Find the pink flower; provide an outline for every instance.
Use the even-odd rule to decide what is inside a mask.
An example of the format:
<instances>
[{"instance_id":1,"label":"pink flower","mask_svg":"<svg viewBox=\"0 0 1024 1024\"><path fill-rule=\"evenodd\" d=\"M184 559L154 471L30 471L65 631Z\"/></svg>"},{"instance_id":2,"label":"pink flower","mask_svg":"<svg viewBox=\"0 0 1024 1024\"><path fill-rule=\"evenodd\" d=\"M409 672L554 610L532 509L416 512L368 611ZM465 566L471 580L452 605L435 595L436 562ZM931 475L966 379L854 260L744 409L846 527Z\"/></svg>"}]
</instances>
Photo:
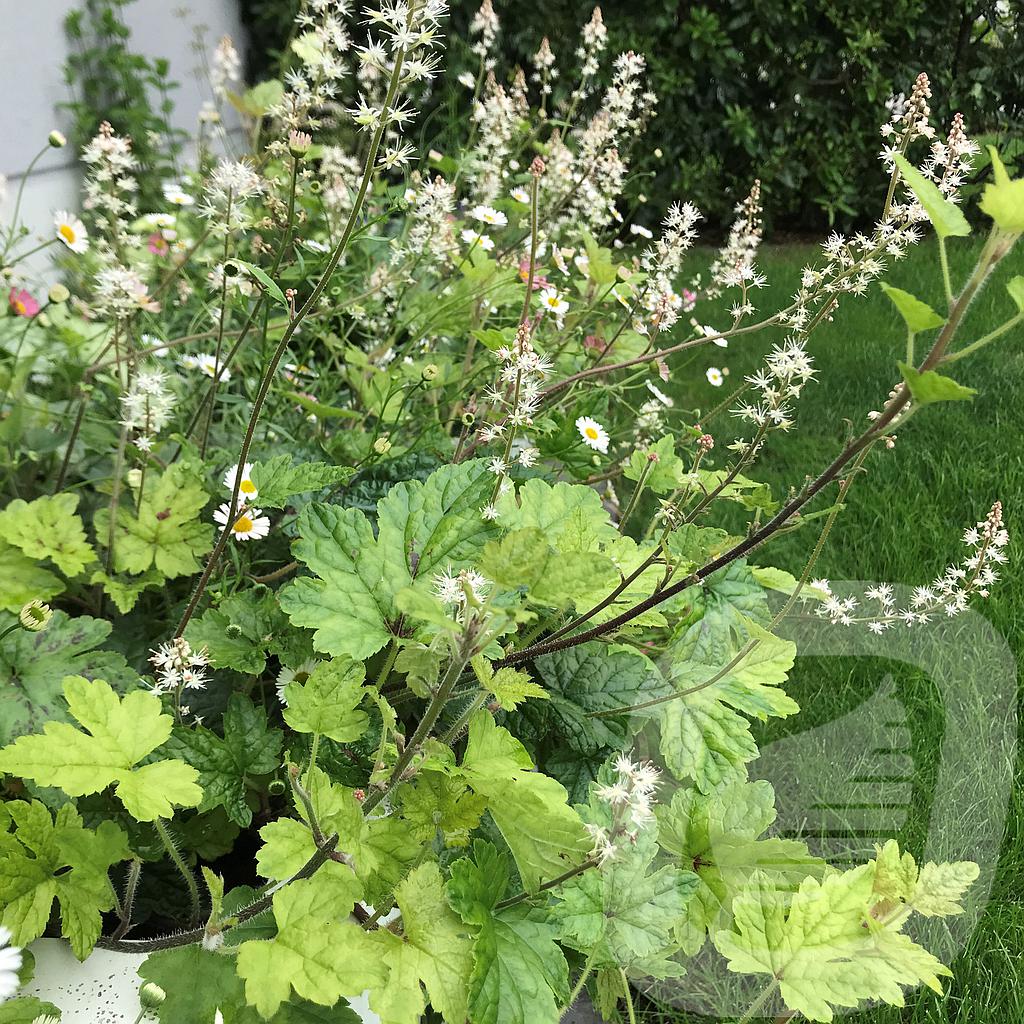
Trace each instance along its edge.
<instances>
[{"instance_id":1,"label":"pink flower","mask_svg":"<svg viewBox=\"0 0 1024 1024\"><path fill-rule=\"evenodd\" d=\"M148 249L150 253L160 256L167 256L170 250L168 243L160 233L151 233L148 238Z\"/></svg>"},{"instance_id":2,"label":"pink flower","mask_svg":"<svg viewBox=\"0 0 1024 1024\"><path fill-rule=\"evenodd\" d=\"M607 344L600 338L593 334L589 334L584 338L583 345L584 350L603 352Z\"/></svg>"},{"instance_id":3,"label":"pink flower","mask_svg":"<svg viewBox=\"0 0 1024 1024\"><path fill-rule=\"evenodd\" d=\"M683 302L682 307L684 312L691 312L695 306L697 297L696 293L686 288L682 289L682 296Z\"/></svg>"},{"instance_id":4,"label":"pink flower","mask_svg":"<svg viewBox=\"0 0 1024 1024\"><path fill-rule=\"evenodd\" d=\"M40 310L39 304L29 292L12 288L9 294L9 308L14 315L30 318L34 317Z\"/></svg>"},{"instance_id":5,"label":"pink flower","mask_svg":"<svg viewBox=\"0 0 1024 1024\"><path fill-rule=\"evenodd\" d=\"M535 291L546 288L551 286L546 276L535 273L533 283L533 290ZM529 277L529 268L530 264L528 259L520 260L519 269L519 276L524 283L528 281Z\"/></svg>"}]
</instances>

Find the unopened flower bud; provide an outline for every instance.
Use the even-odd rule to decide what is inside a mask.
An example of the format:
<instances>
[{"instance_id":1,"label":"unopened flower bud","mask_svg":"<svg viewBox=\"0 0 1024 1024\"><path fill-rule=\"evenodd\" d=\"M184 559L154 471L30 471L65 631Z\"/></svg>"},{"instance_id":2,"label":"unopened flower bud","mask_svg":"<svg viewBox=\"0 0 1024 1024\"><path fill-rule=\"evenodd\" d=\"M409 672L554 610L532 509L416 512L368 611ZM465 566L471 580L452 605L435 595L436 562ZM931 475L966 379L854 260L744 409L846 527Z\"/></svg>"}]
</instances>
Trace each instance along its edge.
<instances>
[{"instance_id":1,"label":"unopened flower bud","mask_svg":"<svg viewBox=\"0 0 1024 1024\"><path fill-rule=\"evenodd\" d=\"M237 623L229 623L225 629L225 635L230 639L240 639L243 635L243 630Z\"/></svg>"},{"instance_id":2,"label":"unopened flower bud","mask_svg":"<svg viewBox=\"0 0 1024 1024\"><path fill-rule=\"evenodd\" d=\"M423 367L421 372L422 378L425 382L433 381L438 376L439 370L438 366L435 364L428 364Z\"/></svg>"},{"instance_id":3,"label":"unopened flower bud","mask_svg":"<svg viewBox=\"0 0 1024 1024\"><path fill-rule=\"evenodd\" d=\"M139 991L139 999L142 1006L147 1009L154 1009L160 1006L166 1000L166 993L164 989L158 985L152 982L146 982L141 987Z\"/></svg>"},{"instance_id":4,"label":"unopened flower bud","mask_svg":"<svg viewBox=\"0 0 1024 1024\"><path fill-rule=\"evenodd\" d=\"M381 455L387 454L392 449L392 444L387 437L378 437L373 444L373 449L376 454Z\"/></svg>"},{"instance_id":5,"label":"unopened flower bud","mask_svg":"<svg viewBox=\"0 0 1024 1024\"><path fill-rule=\"evenodd\" d=\"M19 624L26 630L30 632L40 632L46 629L52 617L52 612L49 606L40 600L32 600L22 607L19 614Z\"/></svg>"},{"instance_id":6,"label":"unopened flower bud","mask_svg":"<svg viewBox=\"0 0 1024 1024\"><path fill-rule=\"evenodd\" d=\"M268 786L268 793L273 796L281 796L286 790L286 785L284 781L280 779L273 779Z\"/></svg>"},{"instance_id":7,"label":"unopened flower bud","mask_svg":"<svg viewBox=\"0 0 1024 1024\"><path fill-rule=\"evenodd\" d=\"M709 434L704 434L697 440L698 447L705 451L710 451L714 446L714 438Z\"/></svg>"},{"instance_id":8,"label":"unopened flower bud","mask_svg":"<svg viewBox=\"0 0 1024 1024\"><path fill-rule=\"evenodd\" d=\"M461 423L465 426L472 426L475 421L475 415L471 412L466 411L461 415Z\"/></svg>"},{"instance_id":9,"label":"unopened flower bud","mask_svg":"<svg viewBox=\"0 0 1024 1024\"><path fill-rule=\"evenodd\" d=\"M301 131L293 130L289 136L288 144L290 154L298 159L302 159L307 155L312 144L312 138L310 134Z\"/></svg>"},{"instance_id":10,"label":"unopened flower bud","mask_svg":"<svg viewBox=\"0 0 1024 1024\"><path fill-rule=\"evenodd\" d=\"M529 168L529 173L534 177L538 178L544 174L545 170L545 164L543 160L540 156L536 156L532 161Z\"/></svg>"},{"instance_id":11,"label":"unopened flower bud","mask_svg":"<svg viewBox=\"0 0 1024 1024\"><path fill-rule=\"evenodd\" d=\"M133 468L127 472L127 480L131 488L135 489L142 485L142 474L141 470L137 468Z\"/></svg>"},{"instance_id":12,"label":"unopened flower bud","mask_svg":"<svg viewBox=\"0 0 1024 1024\"><path fill-rule=\"evenodd\" d=\"M48 142L51 147L56 148L62 148L67 144L67 140L63 133L55 129L48 134Z\"/></svg>"},{"instance_id":13,"label":"unopened flower bud","mask_svg":"<svg viewBox=\"0 0 1024 1024\"><path fill-rule=\"evenodd\" d=\"M55 283L48 289L48 299L51 304L64 304L70 297L70 292L66 286L60 283Z\"/></svg>"}]
</instances>

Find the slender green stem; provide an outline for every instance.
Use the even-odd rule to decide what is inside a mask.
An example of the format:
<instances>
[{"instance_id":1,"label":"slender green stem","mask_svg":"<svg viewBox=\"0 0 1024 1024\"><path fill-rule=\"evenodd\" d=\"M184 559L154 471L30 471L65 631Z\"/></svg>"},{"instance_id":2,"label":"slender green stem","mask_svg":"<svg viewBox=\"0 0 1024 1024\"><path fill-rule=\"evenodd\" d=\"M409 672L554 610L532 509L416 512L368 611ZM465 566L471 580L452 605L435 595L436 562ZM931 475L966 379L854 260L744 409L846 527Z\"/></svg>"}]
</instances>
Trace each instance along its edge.
<instances>
[{"instance_id":1,"label":"slender green stem","mask_svg":"<svg viewBox=\"0 0 1024 1024\"><path fill-rule=\"evenodd\" d=\"M592 972L595 955L593 951L587 958L574 986L563 1009L559 1010L559 1021L563 1018L565 1014L571 1010L584 987Z\"/></svg>"},{"instance_id":2,"label":"slender green stem","mask_svg":"<svg viewBox=\"0 0 1024 1024\"><path fill-rule=\"evenodd\" d=\"M655 461L649 455L646 461L625 509L622 514L618 526L618 532L624 535L625 528L630 517L633 512L645 486Z\"/></svg>"},{"instance_id":3,"label":"slender green stem","mask_svg":"<svg viewBox=\"0 0 1024 1024\"><path fill-rule=\"evenodd\" d=\"M942 235L938 235L938 246L939 260L941 269L947 308L951 310L955 302L952 286L947 252L945 239Z\"/></svg>"},{"instance_id":4,"label":"slender green stem","mask_svg":"<svg viewBox=\"0 0 1024 1024\"><path fill-rule=\"evenodd\" d=\"M179 851L171 834L164 821L156 817L153 822L154 827L169 857L176 867L187 885L192 908L191 922L197 921L200 916L200 899L198 887L194 876Z\"/></svg>"},{"instance_id":5,"label":"slender green stem","mask_svg":"<svg viewBox=\"0 0 1024 1024\"><path fill-rule=\"evenodd\" d=\"M8 232L3 251L0 260L6 261L7 255L13 242L18 223L25 186L36 165L51 147L48 142L32 159L21 177Z\"/></svg>"},{"instance_id":6,"label":"slender green stem","mask_svg":"<svg viewBox=\"0 0 1024 1024\"><path fill-rule=\"evenodd\" d=\"M619 973L623 989L623 994L626 1004L629 1024L636 1024L636 1017L628 979L624 969L620 967Z\"/></svg>"},{"instance_id":7,"label":"slender green stem","mask_svg":"<svg viewBox=\"0 0 1024 1024\"><path fill-rule=\"evenodd\" d=\"M736 1024L748 1024L758 1016L768 1003L778 988L780 983L778 979L774 979L765 989L739 1020Z\"/></svg>"},{"instance_id":8,"label":"slender green stem","mask_svg":"<svg viewBox=\"0 0 1024 1024\"><path fill-rule=\"evenodd\" d=\"M490 695L488 691L482 690L472 698L462 713L441 738L441 743L446 746L453 744L461 735L468 725L469 721L475 713L486 701Z\"/></svg>"},{"instance_id":9,"label":"slender green stem","mask_svg":"<svg viewBox=\"0 0 1024 1024\"><path fill-rule=\"evenodd\" d=\"M1000 326L977 340L962 348L945 356L942 363L949 363L957 361L984 347L1024 321L1024 309L1022 311Z\"/></svg>"},{"instance_id":10,"label":"slender green stem","mask_svg":"<svg viewBox=\"0 0 1024 1024\"><path fill-rule=\"evenodd\" d=\"M514 906L531 898L539 893L547 891L560 885L569 880L598 865L598 859L594 857L589 857L580 864L568 870L560 875L541 884L536 893L522 891L515 895L499 902L495 905L495 909L499 910Z\"/></svg>"},{"instance_id":11,"label":"slender green stem","mask_svg":"<svg viewBox=\"0 0 1024 1024\"><path fill-rule=\"evenodd\" d=\"M8 635L21 627L20 621L16 621L0 633L0 641L7 637Z\"/></svg>"}]
</instances>

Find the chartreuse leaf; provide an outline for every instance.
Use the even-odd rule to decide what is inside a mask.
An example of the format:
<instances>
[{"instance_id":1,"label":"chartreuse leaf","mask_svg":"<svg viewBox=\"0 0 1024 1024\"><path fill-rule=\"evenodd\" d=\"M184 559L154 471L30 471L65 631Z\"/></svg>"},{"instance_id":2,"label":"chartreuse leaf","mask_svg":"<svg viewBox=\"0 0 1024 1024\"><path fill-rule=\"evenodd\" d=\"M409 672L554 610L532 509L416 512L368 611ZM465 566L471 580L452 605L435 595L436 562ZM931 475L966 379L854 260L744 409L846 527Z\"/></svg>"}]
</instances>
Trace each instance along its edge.
<instances>
[{"instance_id":1,"label":"chartreuse leaf","mask_svg":"<svg viewBox=\"0 0 1024 1024\"><path fill-rule=\"evenodd\" d=\"M185 461L174 464L157 479L147 485L136 516L129 502L121 502L116 517L114 565L118 572L140 574L153 567L168 578L192 574L200 569L199 558L212 550L213 526L197 518L209 499L197 470ZM101 508L94 517L98 537L104 538L108 535L109 512Z\"/></svg>"},{"instance_id":2,"label":"chartreuse leaf","mask_svg":"<svg viewBox=\"0 0 1024 1024\"><path fill-rule=\"evenodd\" d=\"M963 912L960 902L964 894L979 875L979 866L972 862L948 862L939 864L928 862L919 868L910 852L901 853L896 840L889 840L881 847L876 845L876 868L874 882L874 891L880 902L876 908L876 916L890 917L896 907L902 905L907 913L916 912L927 917L941 917L958 915Z\"/></svg>"},{"instance_id":3,"label":"chartreuse leaf","mask_svg":"<svg viewBox=\"0 0 1024 1024\"><path fill-rule=\"evenodd\" d=\"M946 321L927 304L918 299L910 293L881 282L881 288L889 298L906 323L908 331L913 334L941 326Z\"/></svg>"},{"instance_id":4,"label":"chartreuse leaf","mask_svg":"<svg viewBox=\"0 0 1024 1024\"><path fill-rule=\"evenodd\" d=\"M667 766L678 779L693 778L699 789L707 793L727 780L745 777L745 767L758 753L744 715L763 720L772 717L787 717L798 710L798 705L778 686L785 681L795 656L795 644L776 637L748 618L731 614L720 619L705 615L699 625L727 631L723 637L693 628L667 652L672 661L671 680L681 695L658 706L661 733L659 745ZM710 683L742 649L732 637L734 629L742 629L742 645L756 640L756 645L721 677Z\"/></svg>"},{"instance_id":5,"label":"chartreuse leaf","mask_svg":"<svg viewBox=\"0 0 1024 1024\"><path fill-rule=\"evenodd\" d=\"M64 592L65 584L60 578L15 547L0 538L0 610L17 613L23 605L32 600L46 601Z\"/></svg>"},{"instance_id":6,"label":"chartreuse leaf","mask_svg":"<svg viewBox=\"0 0 1024 1024\"><path fill-rule=\"evenodd\" d=\"M1024 314L1024 276L1016 275L1007 282L1006 288L1008 293L1015 304L1020 314Z\"/></svg>"},{"instance_id":7,"label":"chartreuse leaf","mask_svg":"<svg viewBox=\"0 0 1024 1024\"><path fill-rule=\"evenodd\" d=\"M65 676L72 675L106 679L120 692L137 683L139 677L132 672L120 654L96 649L110 634L112 627L109 622L84 616L72 618L62 611L55 611L46 631L34 633L17 630L6 637L0 647L0 687L5 697L0 703L0 744L39 727L45 722L68 721L67 704L62 695L61 682ZM6 628L13 620L11 616L0 614L0 629Z\"/></svg>"},{"instance_id":8,"label":"chartreuse leaf","mask_svg":"<svg viewBox=\"0 0 1024 1024\"><path fill-rule=\"evenodd\" d=\"M43 1001L35 997L17 997L0 1006L0 1024L34 1024L42 1018L47 1021L51 1018L57 1022L62 1016L60 1009L51 1003Z\"/></svg>"},{"instance_id":9,"label":"chartreuse leaf","mask_svg":"<svg viewBox=\"0 0 1024 1024\"><path fill-rule=\"evenodd\" d=\"M690 871L667 865L652 871L652 864L658 853L658 826L653 820L639 829L634 842L622 841L615 856L597 870L588 870L565 883L556 891L560 901L553 907L563 942L593 958L594 967L614 966L626 969L640 965L654 975L675 973L668 959L674 950L673 933L682 920L687 902L698 887L698 878ZM589 804L580 810L587 822L609 830L613 829L613 813L608 802L597 795L593 786Z\"/></svg>"},{"instance_id":10,"label":"chartreuse leaf","mask_svg":"<svg viewBox=\"0 0 1024 1024\"><path fill-rule=\"evenodd\" d=\"M508 667L504 667L494 671L492 664L482 656L477 656L472 661L472 666L481 686L493 694L499 705L505 711L513 710L525 701L532 698L543 700L549 699L546 690L532 681L526 672Z\"/></svg>"},{"instance_id":11,"label":"chartreuse leaf","mask_svg":"<svg viewBox=\"0 0 1024 1024\"><path fill-rule=\"evenodd\" d=\"M597 552L585 551L558 551L548 543L544 533L537 527L510 532L500 540L491 541L484 548L479 567L483 574L499 586L511 590L524 589L530 602L557 609L573 606L579 594L597 590L611 590L619 580L616 567L610 558Z\"/></svg>"},{"instance_id":12,"label":"chartreuse leaf","mask_svg":"<svg viewBox=\"0 0 1024 1024\"><path fill-rule=\"evenodd\" d=\"M433 1008L448 1022L464 1022L467 1016L470 979L473 969L473 945L465 926L448 905L439 869L435 863L425 863L412 872L395 890L395 897L402 914L403 933L401 937L386 929L378 929L366 937L373 942L372 958L388 972L385 983L371 988L370 1008L380 1016L382 1024L420 1024L428 997Z\"/></svg>"},{"instance_id":13,"label":"chartreuse leaf","mask_svg":"<svg viewBox=\"0 0 1024 1024\"><path fill-rule=\"evenodd\" d=\"M208 609L201 618L190 623L185 635L194 649L206 648L212 665L218 668L227 668L253 675L261 674L265 669L268 654L281 655L296 647L295 631L278 605L275 594L267 588L258 587L230 595L215 608Z\"/></svg>"},{"instance_id":14,"label":"chartreuse leaf","mask_svg":"<svg viewBox=\"0 0 1024 1024\"><path fill-rule=\"evenodd\" d=\"M97 793L112 784L129 814L140 822L172 815L174 806L195 807L202 801L202 791L196 783L198 771L179 760L161 760L137 765L170 737L173 719L163 713L159 696L137 689L122 700L104 680L91 681L79 676L67 676L63 683L70 714L87 732L61 722L46 722L43 735L25 735L0 751L0 770L32 780L43 786L56 786L72 797Z\"/></svg>"},{"instance_id":15,"label":"chartreuse leaf","mask_svg":"<svg viewBox=\"0 0 1024 1024\"><path fill-rule=\"evenodd\" d=\"M470 832L477 826L486 807L486 799L470 791L464 781L440 771L420 770L414 782L400 789L402 815L419 842L430 844L439 833L448 847L463 847L468 844Z\"/></svg>"},{"instance_id":16,"label":"chartreuse leaf","mask_svg":"<svg viewBox=\"0 0 1024 1024\"><path fill-rule=\"evenodd\" d=\"M560 551L595 551L601 543L616 540L618 533L601 501L599 494L591 487L562 483L550 484L538 478L530 478L515 493L509 492L499 499L500 522L508 530L535 528L541 530L547 541Z\"/></svg>"},{"instance_id":17,"label":"chartreuse leaf","mask_svg":"<svg viewBox=\"0 0 1024 1024\"><path fill-rule=\"evenodd\" d=\"M38 802L11 801L5 805L15 826L14 836L0 834L0 922L11 931L14 945L24 946L44 933L54 898L60 905L62 934L69 940L76 956L82 961L91 951L101 931L101 913L115 906L115 896L108 877L109 867L132 856L125 834L111 821L103 821L96 831L84 828L81 817L70 803L61 807L52 821L50 811Z\"/></svg>"},{"instance_id":18,"label":"chartreuse leaf","mask_svg":"<svg viewBox=\"0 0 1024 1024\"><path fill-rule=\"evenodd\" d=\"M293 990L302 998L323 1006L332 1006L344 995L356 995L369 986L380 984L382 972L370 934L346 920L362 890L350 867L330 861L309 878L296 881L278 890L273 897L273 915L279 930L273 939L247 941L238 946L237 973L244 980L246 998L266 1020L274 1019L281 1004L288 1000Z\"/></svg>"},{"instance_id":19,"label":"chartreuse leaf","mask_svg":"<svg viewBox=\"0 0 1024 1024\"><path fill-rule=\"evenodd\" d=\"M927 951L899 931L909 915L898 907L900 893L915 892L926 872L914 881L915 867L903 861L895 844L880 851L881 866L876 861L844 872L827 874L821 881L808 877L791 898L761 872L754 872L746 888L733 899L734 927L712 936L717 949L729 962L730 971L768 975L778 980L785 1005L813 1021L833 1021L835 1007L856 1007L862 1000L877 999L898 1006L904 1005L903 988L923 983L941 994L940 976L952 973ZM968 879L963 865L932 865L920 899L928 909L946 913L953 911ZM929 905L927 893L936 901Z\"/></svg>"},{"instance_id":20,"label":"chartreuse leaf","mask_svg":"<svg viewBox=\"0 0 1024 1024\"><path fill-rule=\"evenodd\" d=\"M278 768L282 742L282 732L268 727L266 712L242 694L232 694L222 720L223 737L201 725L175 728L164 749L198 770L203 796L198 808L202 812L223 805L229 818L241 827L247 827L252 822L252 811L247 800L246 777L269 774Z\"/></svg>"},{"instance_id":21,"label":"chartreuse leaf","mask_svg":"<svg viewBox=\"0 0 1024 1024\"><path fill-rule=\"evenodd\" d=\"M931 370L920 372L916 368L900 362L898 366L911 393L913 400L917 405L922 406L938 402L971 400L977 394L976 390L959 384L954 380Z\"/></svg>"},{"instance_id":22,"label":"chartreuse leaf","mask_svg":"<svg viewBox=\"0 0 1024 1024\"><path fill-rule=\"evenodd\" d=\"M0 534L6 542L17 547L26 555L38 561L49 558L66 577L75 577L97 558L87 539L81 517L76 514L79 498L78 494L62 493L38 498L31 502L15 498L0 514Z\"/></svg>"},{"instance_id":23,"label":"chartreuse leaf","mask_svg":"<svg viewBox=\"0 0 1024 1024\"><path fill-rule=\"evenodd\" d=\"M479 460L440 468L423 481L407 481L394 486L377 505L378 536L360 511L315 503L305 507L298 520L299 539L293 546L294 555L317 575L295 581L281 591L280 603L295 625L315 628L314 647L319 651L363 660L385 646L399 631L400 614L394 595L443 568L461 568L474 561L496 528L482 519L479 510L487 503L493 483L485 462Z\"/></svg>"},{"instance_id":24,"label":"chartreuse leaf","mask_svg":"<svg viewBox=\"0 0 1024 1024\"><path fill-rule=\"evenodd\" d=\"M775 820L774 793L769 783L737 781L705 794L696 789L677 789L669 805L662 804L655 808L659 829L659 842L662 850L675 856L680 866L694 871L699 879L697 890L685 906L685 914L675 931L684 953L695 955L703 945L709 931L713 933L730 924L732 899L748 882L754 871L763 870L779 889L794 888L806 877L823 873L824 862L811 856L803 842L761 836Z\"/></svg>"},{"instance_id":25,"label":"chartreuse leaf","mask_svg":"<svg viewBox=\"0 0 1024 1024\"><path fill-rule=\"evenodd\" d=\"M994 181L985 186L979 206L981 210L994 221L997 227L1004 232L1018 235L1024 233L1024 179L1010 179L1005 167L995 147L989 145L988 150L991 157Z\"/></svg>"},{"instance_id":26,"label":"chartreuse leaf","mask_svg":"<svg viewBox=\"0 0 1024 1024\"><path fill-rule=\"evenodd\" d=\"M645 488L657 494L667 493L678 487L682 481L684 472L683 462L675 453L673 436L665 435L652 445L638 447L632 454L623 472L627 479L638 481L646 470Z\"/></svg>"},{"instance_id":27,"label":"chartreuse leaf","mask_svg":"<svg viewBox=\"0 0 1024 1024\"><path fill-rule=\"evenodd\" d=\"M326 463L302 463L293 465L290 455L282 455L252 466L252 480L258 490L258 500L261 507L283 508L290 498L303 493L322 490L329 487L348 482L354 474L354 469L346 466L333 466Z\"/></svg>"},{"instance_id":28,"label":"chartreuse leaf","mask_svg":"<svg viewBox=\"0 0 1024 1024\"><path fill-rule=\"evenodd\" d=\"M285 308L289 309L289 304L282 290L264 270L253 263L233 258L230 262L241 268L251 275L273 299Z\"/></svg>"},{"instance_id":29,"label":"chartreuse leaf","mask_svg":"<svg viewBox=\"0 0 1024 1024\"><path fill-rule=\"evenodd\" d=\"M150 569L135 579L110 576L102 570L95 570L90 577L90 583L101 585L104 592L113 601L119 612L125 614L132 610L143 592L147 589L162 584L164 580L164 575L155 569Z\"/></svg>"},{"instance_id":30,"label":"chartreuse leaf","mask_svg":"<svg viewBox=\"0 0 1024 1024\"><path fill-rule=\"evenodd\" d=\"M951 236L966 236L970 234L970 226L962 212L957 206L944 196L935 183L929 180L902 155L898 154L893 158L903 178L928 216L939 238Z\"/></svg>"},{"instance_id":31,"label":"chartreuse leaf","mask_svg":"<svg viewBox=\"0 0 1024 1024\"><path fill-rule=\"evenodd\" d=\"M448 902L474 933L473 968L469 988L469 1019L475 1024L558 1024L559 1008L568 998L568 971L565 959L556 941L558 928L547 921L545 912L517 906L497 911L496 905L507 893L510 872L507 858L490 843L478 839L473 845L473 856L461 858L452 865L447 890Z\"/></svg>"},{"instance_id":32,"label":"chartreuse leaf","mask_svg":"<svg viewBox=\"0 0 1024 1024\"><path fill-rule=\"evenodd\" d=\"M368 727L368 715L358 708L368 691L364 685L365 671L363 664L345 656L318 664L305 683L291 682L286 686L284 718L291 728L300 733L316 733L342 743L358 739Z\"/></svg>"},{"instance_id":33,"label":"chartreuse leaf","mask_svg":"<svg viewBox=\"0 0 1024 1024\"><path fill-rule=\"evenodd\" d=\"M512 853L526 889L534 893L543 881L556 877L582 860L590 846L580 815L568 805L566 791L556 780L533 771L533 764L525 748L506 730L496 725L488 712L482 709L470 719L468 744L460 770L474 791L487 799L489 811Z\"/></svg>"}]
</instances>

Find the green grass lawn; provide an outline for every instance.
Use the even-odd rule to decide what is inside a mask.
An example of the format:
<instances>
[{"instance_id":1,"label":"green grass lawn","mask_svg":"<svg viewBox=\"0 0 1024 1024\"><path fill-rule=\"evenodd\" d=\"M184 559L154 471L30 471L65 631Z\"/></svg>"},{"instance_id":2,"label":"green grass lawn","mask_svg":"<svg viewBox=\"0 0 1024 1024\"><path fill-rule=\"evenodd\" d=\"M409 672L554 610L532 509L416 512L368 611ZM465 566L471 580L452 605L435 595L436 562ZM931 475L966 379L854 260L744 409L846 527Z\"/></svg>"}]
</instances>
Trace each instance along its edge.
<instances>
[{"instance_id":1,"label":"green grass lawn","mask_svg":"<svg viewBox=\"0 0 1024 1024\"><path fill-rule=\"evenodd\" d=\"M961 556L961 531L983 517L994 499L1002 499L1011 536L1010 560L991 599L975 605L1020 658L1023 644L1024 580L1019 570L1024 492L1024 329L1019 329L954 367L957 380L979 391L974 402L940 404L920 411L901 431L894 451L874 451L814 572L818 576L924 584ZM788 689L801 705L801 715L758 730L762 746L835 718L868 700L888 673L905 712L915 773L910 814L895 834L916 855L922 854L933 811L940 801L962 822L958 858L969 859L990 821L977 819L986 781L969 781L976 754L1002 723L986 717L1000 712L986 709L974 721L975 737L956 753L966 769L940 778L942 744L951 734L943 701L930 674L880 657L799 657ZM868 410L880 408L897 377L896 360L904 358L905 333L889 301L876 286L867 296L845 298L835 321L816 331L810 346L820 373L798 402L795 430L770 446L752 476L771 482L777 496L827 465L851 430L862 430ZM909 993L905 1009L871 1008L845 1017L857 1024L988 1024L1024 1022L1024 902L1024 844L1021 763L1007 753L1016 783L1009 804L991 896L953 969L942 998L926 990ZM728 365L732 384L756 366L768 344L735 341L729 350L704 349L673 376L682 404L710 406L718 399L702 381L707 364ZM769 312L787 303L803 265L816 258L813 245L766 248L759 262L771 286L754 297L759 309ZM1005 320L1015 311L1003 285L1011 275L1024 273L1024 250L1008 258L970 311L960 338L969 342ZM925 243L886 279L941 310L943 302L935 248ZM817 534L813 524L762 548L755 560L799 573ZM949 644L946 664L964 669L963 700L969 704L972 681L986 682L970 644ZM688 1024L704 1018L646 1004L639 1018L650 1024ZM967 274L980 245L958 239L951 251L954 283Z\"/></svg>"}]
</instances>

